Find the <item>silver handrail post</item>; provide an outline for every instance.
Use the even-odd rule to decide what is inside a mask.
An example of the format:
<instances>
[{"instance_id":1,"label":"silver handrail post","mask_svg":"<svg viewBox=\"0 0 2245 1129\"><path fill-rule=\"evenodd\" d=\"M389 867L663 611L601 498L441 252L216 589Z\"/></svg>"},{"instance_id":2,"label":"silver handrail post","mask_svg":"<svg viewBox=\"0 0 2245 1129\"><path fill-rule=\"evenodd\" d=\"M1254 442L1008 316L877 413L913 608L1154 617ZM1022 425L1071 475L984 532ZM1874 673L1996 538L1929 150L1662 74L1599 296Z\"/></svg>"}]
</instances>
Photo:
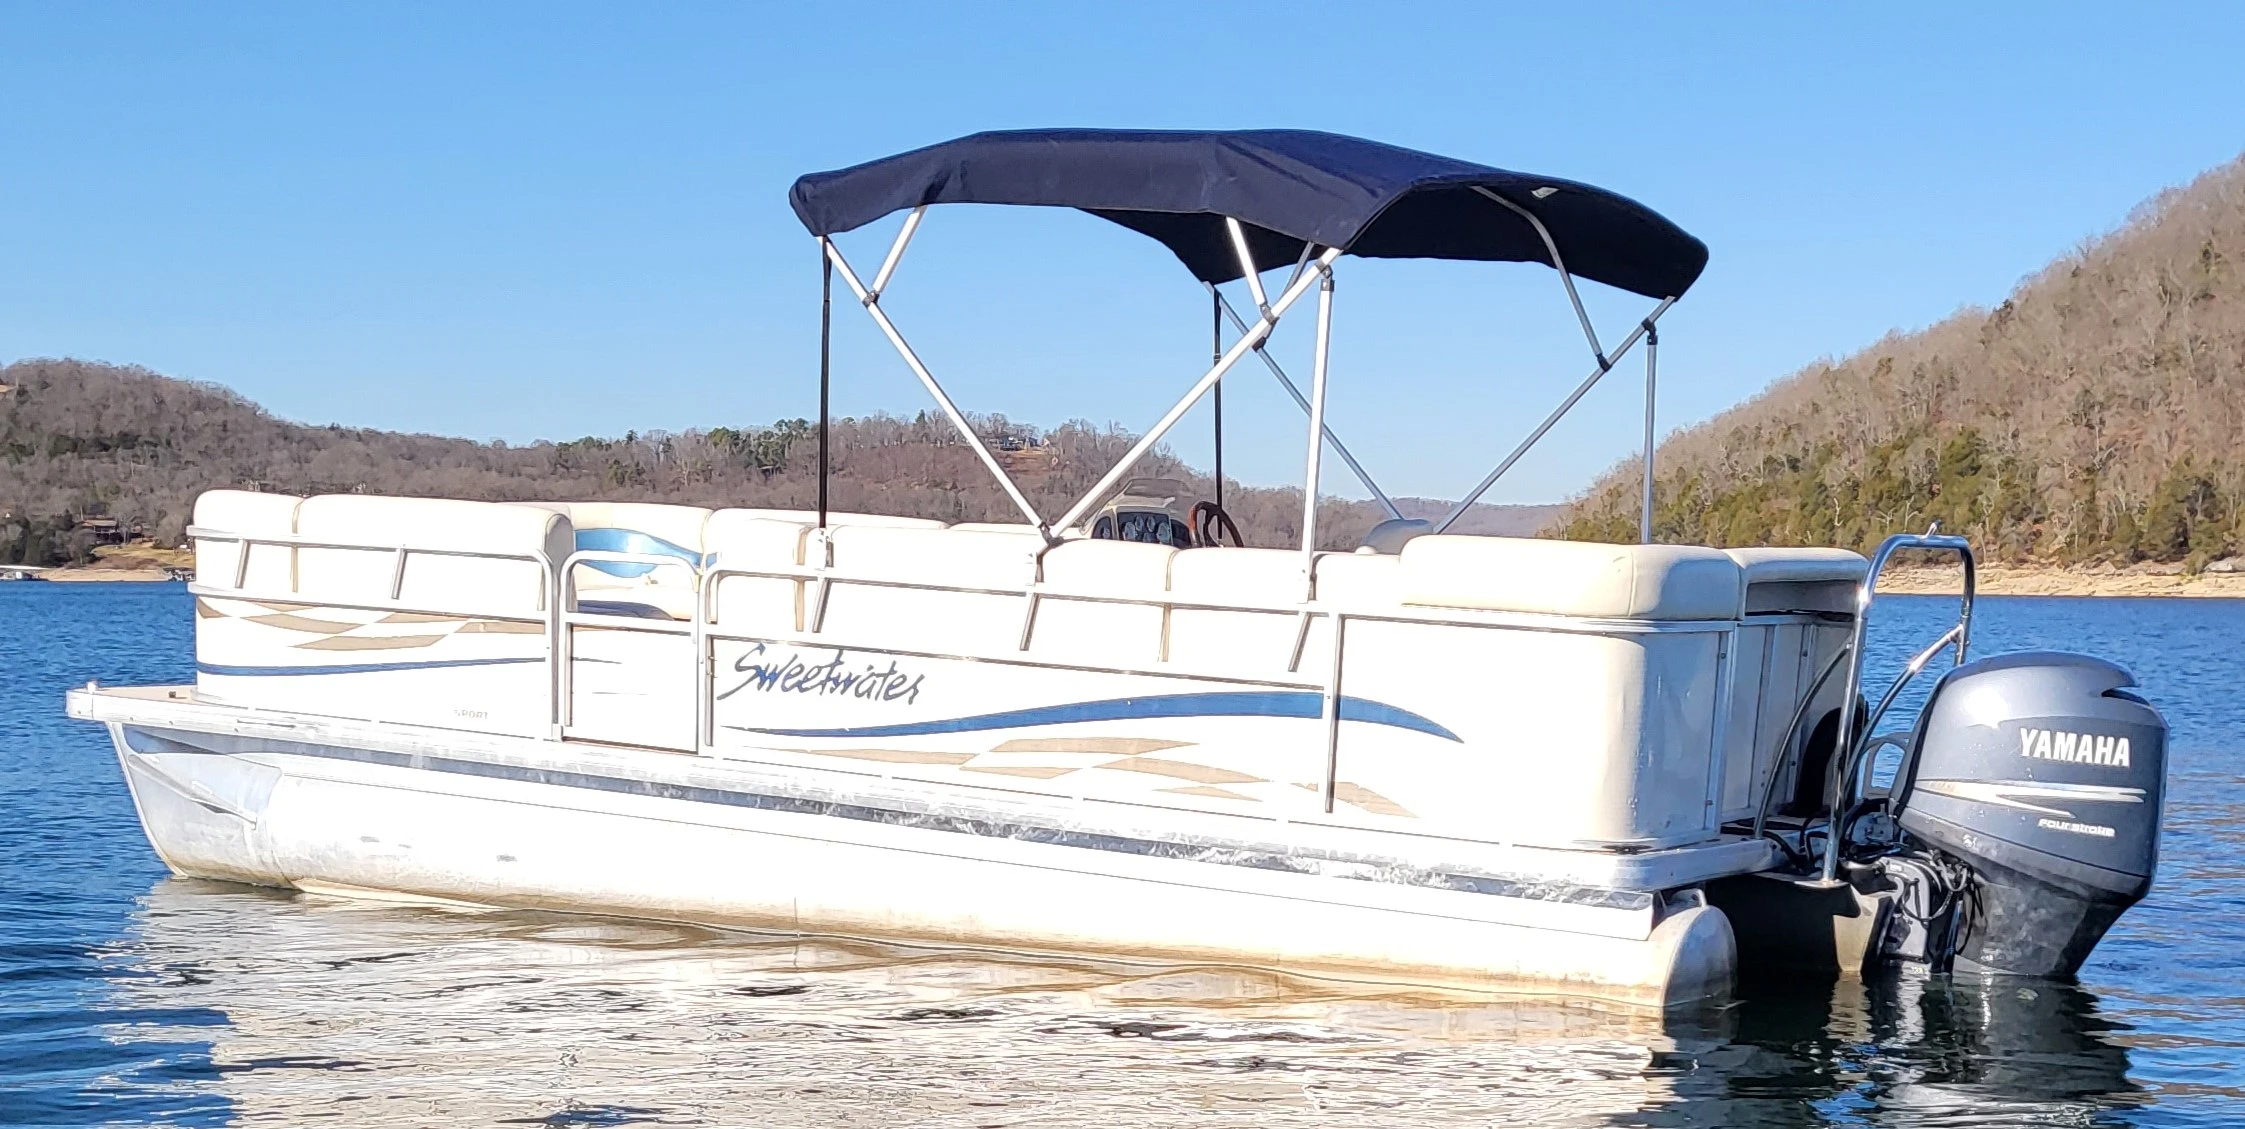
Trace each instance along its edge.
<instances>
[{"instance_id":1,"label":"silver handrail post","mask_svg":"<svg viewBox=\"0 0 2245 1129\"><path fill-rule=\"evenodd\" d=\"M1338 437L1328 423L1323 429L1324 439L1360 482L1388 514L1391 519L1401 519L1405 516L1395 504ZM1310 403L1267 349L1257 349L1256 354L1298 407L1306 413L1310 410ZM1230 321L1237 331L1245 333L1248 325L1220 292L1210 287L1222 316ZM1214 392L1220 393L1220 386Z\"/></svg>"},{"instance_id":2,"label":"silver handrail post","mask_svg":"<svg viewBox=\"0 0 2245 1129\"><path fill-rule=\"evenodd\" d=\"M1905 683L1916 676L1935 653L1954 642L1953 666L1966 662L1976 582L1976 561L1966 537L1939 534L1937 521L1923 534L1895 534L1885 539L1874 554L1857 592L1855 617L1848 649L1848 670L1839 740L1834 753L1835 764L1828 765L1826 844L1820 867L1821 882L1835 881L1841 846L1843 809L1848 793L1847 778L1877 716L1857 718L1868 616L1874 600L1877 581L1892 556L1903 549L1957 553L1965 574L1958 622L1933 645L1907 665L1902 676L1883 698L1877 714L1881 717Z\"/></svg>"},{"instance_id":3,"label":"silver handrail post","mask_svg":"<svg viewBox=\"0 0 2245 1129\"><path fill-rule=\"evenodd\" d=\"M1068 530L1084 519L1176 424L1189 409L1242 358L1265 340L1285 312L1308 291L1309 281L1305 278L1296 280L1272 302L1269 315L1253 324L1165 415L1133 444L1105 475L1087 491L1069 511L1051 525L1054 530ZM1316 262L1328 266L1343 253L1340 248L1328 248L1317 256Z\"/></svg>"},{"instance_id":4,"label":"silver handrail post","mask_svg":"<svg viewBox=\"0 0 2245 1129\"><path fill-rule=\"evenodd\" d=\"M1658 331L1648 318L1642 325L1645 332L1646 356L1646 373L1642 467L1642 490L1640 524L1640 544L1653 543L1653 525L1655 485L1654 459L1655 455L1655 420Z\"/></svg>"},{"instance_id":5,"label":"silver handrail post","mask_svg":"<svg viewBox=\"0 0 2245 1129\"><path fill-rule=\"evenodd\" d=\"M1625 356L1646 333L1648 328L1675 303L1676 298L1667 298L1620 344L1611 356L1602 355L1592 373L1470 492L1458 502L1429 532L1443 534L1453 524L1530 449Z\"/></svg>"},{"instance_id":6,"label":"silver handrail post","mask_svg":"<svg viewBox=\"0 0 2245 1129\"><path fill-rule=\"evenodd\" d=\"M1304 599L1314 598L1318 494L1329 367L1329 350L1334 287L1332 267L1320 265L1322 275L1318 305L1306 455L1304 511L1302 529Z\"/></svg>"}]
</instances>

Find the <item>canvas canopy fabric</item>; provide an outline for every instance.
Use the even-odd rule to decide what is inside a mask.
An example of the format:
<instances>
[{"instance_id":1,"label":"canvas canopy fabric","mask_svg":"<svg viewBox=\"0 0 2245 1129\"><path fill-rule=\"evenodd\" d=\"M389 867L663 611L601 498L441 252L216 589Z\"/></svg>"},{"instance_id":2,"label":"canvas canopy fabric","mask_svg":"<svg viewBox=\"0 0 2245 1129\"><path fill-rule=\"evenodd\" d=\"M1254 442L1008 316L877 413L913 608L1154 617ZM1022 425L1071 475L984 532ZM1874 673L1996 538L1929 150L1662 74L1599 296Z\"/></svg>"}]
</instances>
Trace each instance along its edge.
<instances>
[{"instance_id":1,"label":"canvas canopy fabric","mask_svg":"<svg viewBox=\"0 0 2245 1129\"><path fill-rule=\"evenodd\" d=\"M1314 131L1143 131L1064 129L980 133L841 170L804 175L790 189L791 206L812 235L825 236L852 230L899 211L930 204L965 203L1067 207L1089 212L1159 240L1204 282L1225 282L1242 276L1224 219L1240 220L1258 266L1291 266L1308 243L1366 257L1553 263L1543 241L1523 217L1474 190L1485 189L1534 214L1548 228L1570 273L1653 298L1679 298L1705 267L1707 247L1660 215L1626 197L1578 182L1515 172L1351 137Z\"/></svg>"}]
</instances>

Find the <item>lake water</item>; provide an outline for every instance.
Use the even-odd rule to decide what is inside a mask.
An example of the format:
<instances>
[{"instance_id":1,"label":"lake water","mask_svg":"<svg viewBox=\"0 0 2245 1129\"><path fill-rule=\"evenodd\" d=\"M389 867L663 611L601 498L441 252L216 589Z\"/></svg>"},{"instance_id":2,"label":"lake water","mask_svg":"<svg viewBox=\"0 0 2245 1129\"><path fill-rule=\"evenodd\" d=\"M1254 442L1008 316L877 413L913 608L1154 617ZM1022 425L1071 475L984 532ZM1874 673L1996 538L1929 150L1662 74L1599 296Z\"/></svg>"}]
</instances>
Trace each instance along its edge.
<instances>
[{"instance_id":1,"label":"lake water","mask_svg":"<svg viewBox=\"0 0 2245 1129\"><path fill-rule=\"evenodd\" d=\"M1975 653L2055 646L2111 656L2135 670L2174 728L2167 824L2158 887L2102 945L2076 985L1906 977L1762 995L1670 1025L1571 1005L1322 996L1272 978L942 957L545 914L435 910L342 902L168 877L143 841L103 733L61 716L63 690L82 683L179 683L191 678L190 603L182 585L0 584L0 1123L9 1124L1026 1125L2082 1125L2207 1126L2245 1123L2245 699L2245 602L1994 598L1981 602ZM1882 600L1873 632L1886 661L1939 629L1940 600Z\"/></svg>"}]
</instances>

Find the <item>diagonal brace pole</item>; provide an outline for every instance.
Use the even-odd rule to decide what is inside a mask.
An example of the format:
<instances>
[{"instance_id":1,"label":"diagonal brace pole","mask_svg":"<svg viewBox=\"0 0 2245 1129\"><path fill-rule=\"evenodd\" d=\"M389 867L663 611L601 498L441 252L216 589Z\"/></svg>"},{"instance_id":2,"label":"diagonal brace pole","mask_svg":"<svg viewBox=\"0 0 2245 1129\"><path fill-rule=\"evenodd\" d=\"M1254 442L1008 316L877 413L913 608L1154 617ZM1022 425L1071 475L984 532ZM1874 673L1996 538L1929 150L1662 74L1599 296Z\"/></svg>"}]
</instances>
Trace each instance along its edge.
<instances>
[{"instance_id":1,"label":"diagonal brace pole","mask_svg":"<svg viewBox=\"0 0 2245 1129\"><path fill-rule=\"evenodd\" d=\"M1296 278L1270 305L1270 312L1253 324L1194 385L1065 515L1056 521L1051 528L1065 530L1079 523L1209 390L1249 352L1266 340L1280 317L1312 287L1324 274L1323 270L1309 271ZM1327 267L1343 253L1339 248L1328 248L1313 261Z\"/></svg>"},{"instance_id":2,"label":"diagonal brace pole","mask_svg":"<svg viewBox=\"0 0 2245 1129\"><path fill-rule=\"evenodd\" d=\"M1324 439L1393 519L1401 519L1405 516L1327 425L1323 429ZM1306 414L1311 410L1310 402L1266 349L1257 349L1257 355L1290 396ZM1245 333L1248 326L1221 292L1210 286L1221 310L1239 332Z\"/></svg>"},{"instance_id":3,"label":"diagonal brace pole","mask_svg":"<svg viewBox=\"0 0 2245 1129\"><path fill-rule=\"evenodd\" d=\"M896 350L933 397L961 435L1030 523L1049 537L1051 529L1011 478L896 328L878 302L876 293L863 284L835 244L827 239L825 246L827 255L836 269ZM887 269L893 270L893 258Z\"/></svg>"},{"instance_id":4,"label":"diagonal brace pole","mask_svg":"<svg viewBox=\"0 0 2245 1129\"><path fill-rule=\"evenodd\" d=\"M1530 434L1469 493L1454 506L1432 529L1431 533L1442 534L1476 503L1480 497L1556 424L1608 372L1651 330L1653 325L1677 300L1672 297L1663 300L1620 345L1610 357L1602 356L1598 365L1584 381Z\"/></svg>"}]
</instances>

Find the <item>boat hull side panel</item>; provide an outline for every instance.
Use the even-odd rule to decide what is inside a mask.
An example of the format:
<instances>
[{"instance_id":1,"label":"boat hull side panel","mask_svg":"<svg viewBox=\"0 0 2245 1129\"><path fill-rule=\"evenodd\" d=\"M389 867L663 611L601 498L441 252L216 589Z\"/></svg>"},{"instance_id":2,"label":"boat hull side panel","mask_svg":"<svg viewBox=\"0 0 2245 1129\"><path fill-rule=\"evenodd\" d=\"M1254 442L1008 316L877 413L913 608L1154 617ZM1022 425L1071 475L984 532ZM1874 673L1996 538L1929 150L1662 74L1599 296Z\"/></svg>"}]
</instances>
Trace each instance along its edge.
<instances>
[{"instance_id":1,"label":"boat hull side panel","mask_svg":"<svg viewBox=\"0 0 2245 1129\"><path fill-rule=\"evenodd\" d=\"M267 751L192 751L197 734L116 726L151 842L180 873L319 891L377 892L474 904L600 913L776 931L1033 954L1089 954L1157 964L1235 963L1342 981L1575 995L1657 1007L1723 992L1732 976L1731 937L1720 913L1700 906L1668 913L1554 904L1166 857L1144 857L788 811L766 810L292 753L280 742ZM1502 908L1544 925L1490 920Z\"/></svg>"}]
</instances>

